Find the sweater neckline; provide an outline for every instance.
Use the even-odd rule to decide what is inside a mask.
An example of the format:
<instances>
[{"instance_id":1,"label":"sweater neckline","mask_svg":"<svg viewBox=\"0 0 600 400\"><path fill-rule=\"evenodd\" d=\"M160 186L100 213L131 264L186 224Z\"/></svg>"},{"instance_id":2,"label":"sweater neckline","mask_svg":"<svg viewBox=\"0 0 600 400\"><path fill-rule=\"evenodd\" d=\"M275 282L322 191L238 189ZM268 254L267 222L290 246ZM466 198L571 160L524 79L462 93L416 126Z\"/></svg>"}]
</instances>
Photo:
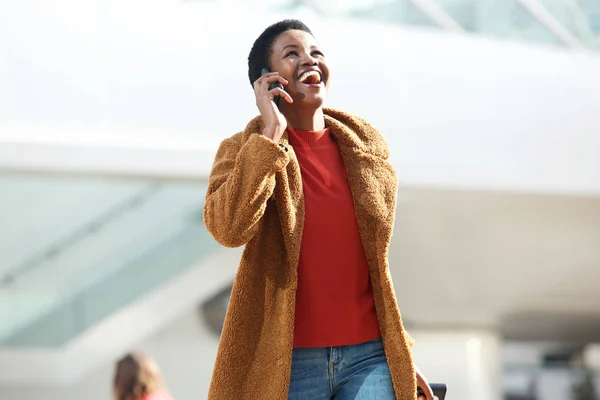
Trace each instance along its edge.
<instances>
[{"instance_id":1,"label":"sweater neckline","mask_svg":"<svg viewBox=\"0 0 600 400\"><path fill-rule=\"evenodd\" d=\"M296 129L288 127L287 129L289 141L292 146L303 147L321 147L330 145L335 143L330 133L330 128L325 128L321 130L313 131L308 131Z\"/></svg>"}]
</instances>

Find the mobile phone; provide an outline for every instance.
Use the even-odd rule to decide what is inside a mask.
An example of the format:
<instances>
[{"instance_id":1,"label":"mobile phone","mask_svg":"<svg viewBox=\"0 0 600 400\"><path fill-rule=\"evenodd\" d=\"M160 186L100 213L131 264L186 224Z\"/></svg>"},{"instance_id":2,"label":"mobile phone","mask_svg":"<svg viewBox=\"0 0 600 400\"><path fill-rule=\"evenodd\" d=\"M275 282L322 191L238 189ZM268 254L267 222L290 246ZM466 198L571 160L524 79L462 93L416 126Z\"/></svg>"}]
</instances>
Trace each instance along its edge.
<instances>
[{"instance_id":1,"label":"mobile phone","mask_svg":"<svg viewBox=\"0 0 600 400\"><path fill-rule=\"evenodd\" d=\"M431 383L430 386L433 392L434 396L435 396L440 400L444 400L446 395L447 390L447 386L446 384L438 383ZM422 389L419 386L417 391L418 395L422 395L423 393Z\"/></svg>"},{"instance_id":2,"label":"mobile phone","mask_svg":"<svg viewBox=\"0 0 600 400\"><path fill-rule=\"evenodd\" d=\"M285 90L284 89L283 85L279 82L274 82L269 85L269 91L275 88L280 88L281 90ZM279 106L280 96L274 96L273 100L278 108ZM268 68L263 68L261 72L261 76L266 74L270 72Z\"/></svg>"}]
</instances>

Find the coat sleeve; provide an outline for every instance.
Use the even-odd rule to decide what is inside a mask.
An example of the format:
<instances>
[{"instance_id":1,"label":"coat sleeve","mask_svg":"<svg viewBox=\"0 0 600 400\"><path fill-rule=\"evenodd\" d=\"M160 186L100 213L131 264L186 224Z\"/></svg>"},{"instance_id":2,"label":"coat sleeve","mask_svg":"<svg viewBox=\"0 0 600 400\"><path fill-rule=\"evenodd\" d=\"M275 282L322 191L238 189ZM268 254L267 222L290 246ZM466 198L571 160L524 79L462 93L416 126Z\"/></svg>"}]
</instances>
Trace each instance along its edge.
<instances>
[{"instance_id":1,"label":"coat sleeve","mask_svg":"<svg viewBox=\"0 0 600 400\"><path fill-rule=\"evenodd\" d=\"M289 161L289 157L286 150L273 141L260 134L252 134L246 142L242 144L242 136L238 134L222 142L217 152L210 175L203 213L204 221L206 228L219 243L228 247L239 247L249 242L258 230L260 221L265 211L267 201L274 191L276 172L284 169Z\"/></svg>"}]
</instances>

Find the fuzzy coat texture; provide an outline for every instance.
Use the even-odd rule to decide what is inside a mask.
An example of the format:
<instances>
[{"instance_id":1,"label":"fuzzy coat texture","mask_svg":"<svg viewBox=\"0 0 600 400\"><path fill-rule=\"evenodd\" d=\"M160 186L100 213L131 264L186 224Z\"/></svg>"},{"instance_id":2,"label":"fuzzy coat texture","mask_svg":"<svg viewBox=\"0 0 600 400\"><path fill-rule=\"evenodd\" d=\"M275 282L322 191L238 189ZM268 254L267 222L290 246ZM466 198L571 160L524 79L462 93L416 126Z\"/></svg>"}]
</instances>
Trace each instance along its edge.
<instances>
[{"instance_id":1,"label":"fuzzy coat texture","mask_svg":"<svg viewBox=\"0 0 600 400\"><path fill-rule=\"evenodd\" d=\"M218 150L211 171L204 209L204 221L208 230L219 243L230 248L246 245L233 287L222 333L208 396L208 400L286 400L288 395L292 358L297 271L304 219L304 202L300 168L286 132L280 141L288 151L262 135L263 123L259 116L247 125L245 130L223 141ZM411 354L412 340L404 330L389 271L388 252L394 223L397 191L397 175L388 160L389 149L381 134L364 120L337 110L325 109L325 123L337 144L346 169L353 198L360 235L368 263L380 328L397 400L416 400L415 369Z\"/></svg>"}]
</instances>

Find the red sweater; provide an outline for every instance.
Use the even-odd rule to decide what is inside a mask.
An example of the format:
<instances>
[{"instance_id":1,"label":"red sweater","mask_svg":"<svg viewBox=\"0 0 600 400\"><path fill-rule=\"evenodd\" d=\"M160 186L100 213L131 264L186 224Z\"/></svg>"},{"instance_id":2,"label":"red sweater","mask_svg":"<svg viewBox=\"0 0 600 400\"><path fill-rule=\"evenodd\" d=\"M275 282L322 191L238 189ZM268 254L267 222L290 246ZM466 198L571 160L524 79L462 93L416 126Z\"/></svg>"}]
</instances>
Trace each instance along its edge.
<instances>
[{"instance_id":1,"label":"red sweater","mask_svg":"<svg viewBox=\"0 0 600 400\"><path fill-rule=\"evenodd\" d=\"M294 347L325 347L358 344L380 337L368 265L359 234L352 197L345 168L337 146L327 129L315 132L289 130L289 140L294 149L300 166L305 200L305 217L298 269L298 285L296 299Z\"/></svg>"}]
</instances>

